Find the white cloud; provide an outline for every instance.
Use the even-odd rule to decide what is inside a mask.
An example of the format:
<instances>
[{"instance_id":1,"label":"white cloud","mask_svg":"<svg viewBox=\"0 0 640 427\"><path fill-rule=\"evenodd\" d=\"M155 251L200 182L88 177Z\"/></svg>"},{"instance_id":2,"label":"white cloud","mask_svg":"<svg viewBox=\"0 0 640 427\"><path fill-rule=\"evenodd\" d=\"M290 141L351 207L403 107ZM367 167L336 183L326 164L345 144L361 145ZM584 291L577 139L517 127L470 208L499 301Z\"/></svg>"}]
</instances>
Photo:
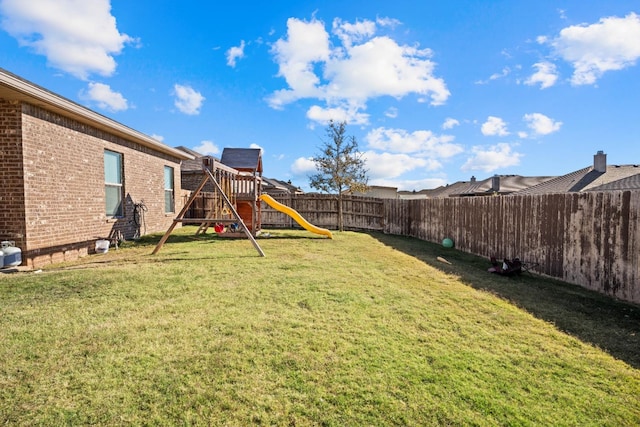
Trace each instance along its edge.
<instances>
[{"instance_id":1,"label":"white cloud","mask_svg":"<svg viewBox=\"0 0 640 427\"><path fill-rule=\"evenodd\" d=\"M460 124L458 120L451 118L446 118L443 124L442 125L442 129L445 130L451 129L459 125Z\"/></svg>"},{"instance_id":2,"label":"white cloud","mask_svg":"<svg viewBox=\"0 0 640 427\"><path fill-rule=\"evenodd\" d=\"M433 106L443 104L450 94L443 80L434 76L435 63L430 60L432 54L429 49L420 49L416 46L401 45L387 36L374 36L380 27L396 24L390 20L347 22L337 19L333 22L334 41L324 27L324 23L314 18L309 22L290 17L287 23L288 30L286 37L280 39L273 45L272 53L279 66L278 76L285 78L288 87L274 92L267 100L272 108L279 109L292 102L306 98L317 99L326 102L326 108L365 109L368 99L384 96L401 98L410 94L416 94L428 99Z\"/></svg>"},{"instance_id":3,"label":"white cloud","mask_svg":"<svg viewBox=\"0 0 640 427\"><path fill-rule=\"evenodd\" d=\"M309 119L324 125L330 120L334 120L336 122L342 122L344 121L350 124L369 124L369 115L364 113L358 112L357 108L351 107L345 107L325 108L318 106L311 106L307 112L306 116Z\"/></svg>"},{"instance_id":4,"label":"white cloud","mask_svg":"<svg viewBox=\"0 0 640 427\"><path fill-rule=\"evenodd\" d=\"M377 24L382 27L389 27L393 29L394 28L400 25L401 25L401 21L398 20L398 19L386 17L377 17L376 20L376 24Z\"/></svg>"},{"instance_id":5,"label":"white cloud","mask_svg":"<svg viewBox=\"0 0 640 427\"><path fill-rule=\"evenodd\" d=\"M231 67L235 67L237 59L245 58L244 57L245 40L241 40L240 46L232 47L226 51L227 65Z\"/></svg>"},{"instance_id":6,"label":"white cloud","mask_svg":"<svg viewBox=\"0 0 640 427\"><path fill-rule=\"evenodd\" d=\"M635 65L636 60L640 57L640 16L632 12L623 18L617 17L611 17L601 18L598 23L569 26L561 30L558 36L552 39L544 38L537 39L541 42L550 44L558 55L574 67L571 83L575 85L582 85L593 84L607 71L619 70Z\"/></svg>"},{"instance_id":7,"label":"white cloud","mask_svg":"<svg viewBox=\"0 0 640 427\"><path fill-rule=\"evenodd\" d=\"M384 115L389 118L397 118L398 114L398 109L395 107L390 107L385 111Z\"/></svg>"},{"instance_id":8,"label":"white cloud","mask_svg":"<svg viewBox=\"0 0 640 427\"><path fill-rule=\"evenodd\" d=\"M264 154L264 148L259 145L255 143L251 143L249 146L249 148L256 149L260 149L261 153L261 155Z\"/></svg>"},{"instance_id":9,"label":"white cloud","mask_svg":"<svg viewBox=\"0 0 640 427\"><path fill-rule=\"evenodd\" d=\"M49 65L85 80L93 73L109 77L115 72L116 66L114 55L119 54L127 43L136 42L133 38L119 32L116 26L116 20L111 14L111 8L109 0L80 1L76 0L3 0L0 4L0 12L3 16L1 23L2 28L19 41L20 45L29 47L37 53L46 57Z\"/></svg>"},{"instance_id":10,"label":"white cloud","mask_svg":"<svg viewBox=\"0 0 640 427\"><path fill-rule=\"evenodd\" d=\"M567 18L566 14L566 10L562 9L559 9L557 10L560 18L564 20L568 19Z\"/></svg>"},{"instance_id":11,"label":"white cloud","mask_svg":"<svg viewBox=\"0 0 640 427\"><path fill-rule=\"evenodd\" d=\"M511 145L505 143L501 143L487 148L478 146L472 148L473 156L467 160L461 168L464 171L478 170L489 173L499 169L519 165L522 154L513 151Z\"/></svg>"},{"instance_id":12,"label":"white cloud","mask_svg":"<svg viewBox=\"0 0 640 427\"><path fill-rule=\"evenodd\" d=\"M558 78L558 73L556 67L553 63L547 62L540 62L533 65L533 66L537 71L526 80L525 79L525 84L529 85L533 85L540 84L540 89L545 89L550 87L554 85Z\"/></svg>"},{"instance_id":13,"label":"white cloud","mask_svg":"<svg viewBox=\"0 0 640 427\"><path fill-rule=\"evenodd\" d=\"M500 73L495 73L490 76L487 80L479 80L475 82L475 84L482 85L486 84L493 80L497 80L506 77L511 73L511 69L509 67L505 67Z\"/></svg>"},{"instance_id":14,"label":"white cloud","mask_svg":"<svg viewBox=\"0 0 640 427\"><path fill-rule=\"evenodd\" d=\"M420 168L427 170L434 170L438 169L442 166L439 162L406 154L378 153L372 151L368 151L362 154L368 171L368 176L372 179L388 179L397 177L407 172Z\"/></svg>"},{"instance_id":15,"label":"white cloud","mask_svg":"<svg viewBox=\"0 0 640 427\"><path fill-rule=\"evenodd\" d=\"M352 46L354 42L360 42L374 35L376 31L376 23L369 20L359 21L355 23L344 22L339 18L335 18L333 22L333 33L340 38L344 47L348 49Z\"/></svg>"},{"instance_id":16,"label":"white cloud","mask_svg":"<svg viewBox=\"0 0 640 427\"><path fill-rule=\"evenodd\" d=\"M278 76L285 78L289 88L277 91L268 99L271 108L281 108L286 104L301 98L312 97L318 97L321 93L317 87L320 80L314 72L313 67L314 63L328 60L330 55L329 36L324 27L324 23L314 19L310 22L301 21L295 18L289 18L287 22L287 39L280 39L272 46L272 52L279 67Z\"/></svg>"},{"instance_id":17,"label":"white cloud","mask_svg":"<svg viewBox=\"0 0 640 427\"><path fill-rule=\"evenodd\" d=\"M325 65L325 77L330 81L324 90L328 100L346 99L352 102L365 102L369 99L382 96L391 96L397 98L401 98L412 93L428 96L432 105L441 105L447 100L450 94L443 80L432 76L435 65L430 59L432 52L428 49L419 49L413 46L399 45L389 37L381 36L372 39L362 44L351 47L348 51L348 56L344 58L334 58Z\"/></svg>"},{"instance_id":18,"label":"white cloud","mask_svg":"<svg viewBox=\"0 0 640 427\"><path fill-rule=\"evenodd\" d=\"M481 129L482 134L486 136L504 136L509 135L506 124L501 118L493 116L489 116L486 122L482 124Z\"/></svg>"},{"instance_id":19,"label":"white cloud","mask_svg":"<svg viewBox=\"0 0 640 427\"><path fill-rule=\"evenodd\" d=\"M503 78L507 76L511 73L511 69L509 67L505 67L500 73L496 73L492 74L489 78L489 80L495 80Z\"/></svg>"},{"instance_id":20,"label":"white cloud","mask_svg":"<svg viewBox=\"0 0 640 427\"><path fill-rule=\"evenodd\" d=\"M442 178L428 178L415 180L407 179L393 179L393 180L381 178L377 178L373 179L370 179L368 183L370 185L384 186L391 187L395 187L400 191L418 191L422 189L431 189L446 185L447 181Z\"/></svg>"},{"instance_id":21,"label":"white cloud","mask_svg":"<svg viewBox=\"0 0 640 427\"><path fill-rule=\"evenodd\" d=\"M529 128L537 135L546 135L550 134L559 130L562 125L562 122L556 121L540 113L533 113L529 114L525 114L523 118Z\"/></svg>"},{"instance_id":22,"label":"white cloud","mask_svg":"<svg viewBox=\"0 0 640 427\"><path fill-rule=\"evenodd\" d=\"M463 151L462 146L452 143L454 137L450 135L436 135L432 132L427 130L420 130L410 133L402 129L392 129L380 127L372 130L365 136L369 148L377 150L411 154L417 155L428 158L448 158L460 153Z\"/></svg>"},{"instance_id":23,"label":"white cloud","mask_svg":"<svg viewBox=\"0 0 640 427\"><path fill-rule=\"evenodd\" d=\"M158 141L163 142L165 138L164 137L164 136L159 135L155 134L151 134L150 137Z\"/></svg>"},{"instance_id":24,"label":"white cloud","mask_svg":"<svg viewBox=\"0 0 640 427\"><path fill-rule=\"evenodd\" d=\"M219 155L221 151L219 147L212 141L208 140L203 140L199 145L193 148L193 150L201 154L214 156Z\"/></svg>"},{"instance_id":25,"label":"white cloud","mask_svg":"<svg viewBox=\"0 0 640 427\"><path fill-rule=\"evenodd\" d=\"M88 90L80 94L82 98L96 103L100 108L114 112L126 110L128 109L128 101L119 93L112 90L109 85L101 83L90 82L88 85Z\"/></svg>"},{"instance_id":26,"label":"white cloud","mask_svg":"<svg viewBox=\"0 0 640 427\"><path fill-rule=\"evenodd\" d=\"M316 164L311 157L307 158L302 158L302 157L295 160L291 166L291 171L294 176L303 176L317 172L316 171Z\"/></svg>"},{"instance_id":27,"label":"white cloud","mask_svg":"<svg viewBox=\"0 0 640 427\"><path fill-rule=\"evenodd\" d=\"M174 84L174 94L176 98L174 104L181 112L190 115L197 115L205 99L201 94L189 86L179 85L181 84Z\"/></svg>"}]
</instances>

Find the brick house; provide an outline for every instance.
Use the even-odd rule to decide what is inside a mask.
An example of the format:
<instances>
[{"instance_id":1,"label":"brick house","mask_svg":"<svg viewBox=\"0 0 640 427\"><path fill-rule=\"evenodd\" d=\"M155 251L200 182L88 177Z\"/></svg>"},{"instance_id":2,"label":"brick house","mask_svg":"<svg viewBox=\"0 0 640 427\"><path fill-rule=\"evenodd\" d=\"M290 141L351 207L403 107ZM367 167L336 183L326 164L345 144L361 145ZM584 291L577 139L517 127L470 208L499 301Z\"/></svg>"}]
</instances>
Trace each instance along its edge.
<instances>
[{"instance_id":1,"label":"brick house","mask_svg":"<svg viewBox=\"0 0 640 427\"><path fill-rule=\"evenodd\" d=\"M94 251L96 239L130 239L149 233L165 231L171 224L175 213L182 208L180 161L193 158L189 154L164 145L158 141L10 73L0 68L0 240L13 240L22 251L23 265L34 267L79 257Z\"/></svg>"}]
</instances>

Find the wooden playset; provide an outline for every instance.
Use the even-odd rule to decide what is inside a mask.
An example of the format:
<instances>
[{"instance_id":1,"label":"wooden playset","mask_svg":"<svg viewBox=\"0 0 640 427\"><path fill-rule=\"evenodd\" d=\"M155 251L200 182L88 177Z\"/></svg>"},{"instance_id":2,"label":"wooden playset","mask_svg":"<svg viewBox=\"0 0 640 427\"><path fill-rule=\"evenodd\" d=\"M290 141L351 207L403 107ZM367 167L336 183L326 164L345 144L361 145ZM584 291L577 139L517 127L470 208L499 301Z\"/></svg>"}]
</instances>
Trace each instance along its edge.
<instances>
[{"instance_id":1,"label":"wooden playset","mask_svg":"<svg viewBox=\"0 0 640 427\"><path fill-rule=\"evenodd\" d=\"M206 233L211 226L219 237L248 237L260 255L266 256L255 239L261 228L261 202L266 202L270 207L290 216L306 230L332 238L331 231L310 224L295 210L276 201L266 194L261 194L262 174L261 149L252 149L224 148L220 163L210 158L204 159L202 167L203 173L202 181L192 194L159 242L152 253L155 254L160 250L178 223L200 224L195 235ZM186 218L186 213L207 184L211 182L214 192L214 197L211 209L201 218Z\"/></svg>"},{"instance_id":2,"label":"wooden playset","mask_svg":"<svg viewBox=\"0 0 640 427\"><path fill-rule=\"evenodd\" d=\"M254 238L261 229L261 183L262 163L260 149L247 149L225 148L220 162L212 161L203 164L203 178L198 187L192 194L157 245L153 252L154 255L161 249L175 227L179 223L200 224L196 234L205 233L211 226L220 237L248 237L260 255L264 257L264 253ZM213 184L215 197L213 203L213 207L204 218L185 218L186 213L208 182Z\"/></svg>"}]
</instances>

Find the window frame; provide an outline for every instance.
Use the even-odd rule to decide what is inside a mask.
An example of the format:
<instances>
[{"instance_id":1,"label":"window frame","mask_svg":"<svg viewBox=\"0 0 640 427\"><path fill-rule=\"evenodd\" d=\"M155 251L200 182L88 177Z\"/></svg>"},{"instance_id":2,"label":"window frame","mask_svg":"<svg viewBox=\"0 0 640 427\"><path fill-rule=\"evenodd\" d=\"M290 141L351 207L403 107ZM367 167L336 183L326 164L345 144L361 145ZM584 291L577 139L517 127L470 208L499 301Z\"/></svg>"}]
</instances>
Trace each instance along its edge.
<instances>
[{"instance_id":1,"label":"window frame","mask_svg":"<svg viewBox=\"0 0 640 427\"><path fill-rule=\"evenodd\" d=\"M104 174L105 196L105 215L109 218L124 218L124 154L112 150L104 149ZM112 210L109 205L113 204L111 197L116 194L117 190L117 204ZM116 170L110 168L113 166L108 164L108 158L116 159ZM116 179L116 182L110 182L110 175L115 175Z\"/></svg>"},{"instance_id":2,"label":"window frame","mask_svg":"<svg viewBox=\"0 0 640 427\"><path fill-rule=\"evenodd\" d=\"M164 210L165 214L170 214L175 213L175 170L172 166L165 165L163 170L164 190L164 197L165 205ZM169 182L167 182L169 176L170 178Z\"/></svg>"}]
</instances>

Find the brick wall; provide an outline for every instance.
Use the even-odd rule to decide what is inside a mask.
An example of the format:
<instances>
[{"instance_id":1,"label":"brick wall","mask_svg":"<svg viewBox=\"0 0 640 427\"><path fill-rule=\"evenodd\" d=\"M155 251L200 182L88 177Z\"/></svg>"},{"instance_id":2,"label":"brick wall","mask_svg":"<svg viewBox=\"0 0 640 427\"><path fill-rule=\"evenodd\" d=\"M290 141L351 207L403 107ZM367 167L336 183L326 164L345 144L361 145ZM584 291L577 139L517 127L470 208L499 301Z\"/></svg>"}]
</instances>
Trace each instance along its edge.
<instances>
[{"instance_id":1,"label":"brick wall","mask_svg":"<svg viewBox=\"0 0 640 427\"><path fill-rule=\"evenodd\" d=\"M20 246L26 263L32 267L73 258L92 252L97 238L110 238L120 234L127 239L134 238L136 227L133 221L134 203L143 202L147 209L139 230L141 234L166 231L175 215L164 213L164 166L173 167L176 196L181 194L179 160L84 124L29 104L23 104L21 117L22 147L24 178L24 230L26 237ZM122 153L123 157L125 205L125 218L109 219L105 214L104 149ZM176 212L181 208L182 198L176 197Z\"/></svg>"},{"instance_id":2,"label":"brick wall","mask_svg":"<svg viewBox=\"0 0 640 427\"><path fill-rule=\"evenodd\" d=\"M25 230L24 211L24 191L22 152L21 106L20 102L12 102L0 99L0 224L0 240L14 240L17 246L24 247Z\"/></svg>"}]
</instances>

